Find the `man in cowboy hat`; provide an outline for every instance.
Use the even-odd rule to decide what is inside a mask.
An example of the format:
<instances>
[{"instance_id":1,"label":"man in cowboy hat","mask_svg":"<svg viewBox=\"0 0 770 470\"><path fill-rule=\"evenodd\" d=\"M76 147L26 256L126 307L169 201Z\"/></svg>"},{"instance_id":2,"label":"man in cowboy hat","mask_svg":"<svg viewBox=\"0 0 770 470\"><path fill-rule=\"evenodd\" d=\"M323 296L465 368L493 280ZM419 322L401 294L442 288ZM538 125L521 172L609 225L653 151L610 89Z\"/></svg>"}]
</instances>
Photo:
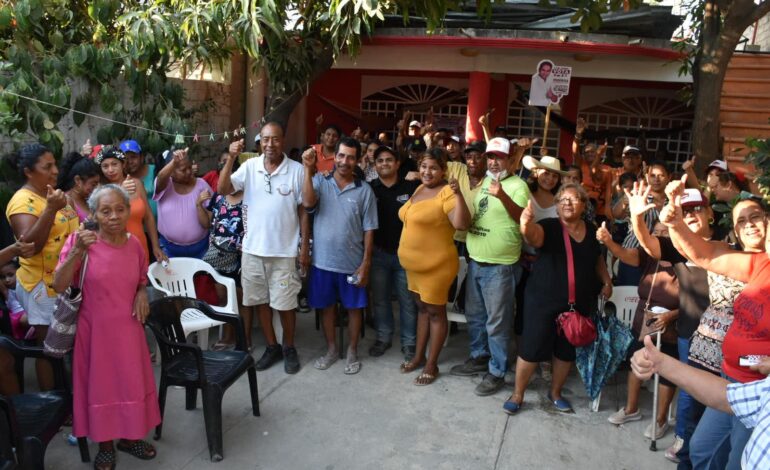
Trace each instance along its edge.
<instances>
[{"instance_id":1,"label":"man in cowboy hat","mask_svg":"<svg viewBox=\"0 0 770 470\"><path fill-rule=\"evenodd\" d=\"M519 262L522 240L518 224L519 218L529 199L529 190L525 182L514 174L515 159L510 155L510 141L505 138L493 138L488 142L485 154L487 161L487 174L473 202L473 217L466 241L470 261L466 281L466 299L465 308L470 338L470 357L466 362L451 369L453 375L470 376L486 372L482 381L475 389L475 393L480 396L492 395L502 388L508 365L508 347L514 311L514 292L521 273Z\"/></svg>"}]
</instances>

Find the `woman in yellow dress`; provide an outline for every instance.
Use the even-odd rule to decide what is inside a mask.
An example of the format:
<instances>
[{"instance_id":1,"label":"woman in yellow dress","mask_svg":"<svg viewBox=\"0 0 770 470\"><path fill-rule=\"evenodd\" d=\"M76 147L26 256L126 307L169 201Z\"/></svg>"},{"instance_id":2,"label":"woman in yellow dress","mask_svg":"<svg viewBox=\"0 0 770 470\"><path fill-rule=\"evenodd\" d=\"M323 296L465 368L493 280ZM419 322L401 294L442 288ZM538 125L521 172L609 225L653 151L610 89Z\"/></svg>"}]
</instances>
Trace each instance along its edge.
<instances>
[{"instance_id":1,"label":"woman in yellow dress","mask_svg":"<svg viewBox=\"0 0 770 470\"><path fill-rule=\"evenodd\" d=\"M406 272L408 289L415 293L418 309L416 352L413 359L400 365L402 373L408 373L422 366L422 372L415 380L415 385L428 385L434 382L439 372L437 363L448 329L446 306L450 287L457 274L459 262L453 239L455 230L466 230L470 222L470 214L456 180L445 181L447 167L446 156L443 151L422 154L419 163L419 172L422 183L399 211L399 217L404 223L398 253L399 259ZM427 342L430 336L431 343L427 361L425 355Z\"/></svg>"}]
</instances>

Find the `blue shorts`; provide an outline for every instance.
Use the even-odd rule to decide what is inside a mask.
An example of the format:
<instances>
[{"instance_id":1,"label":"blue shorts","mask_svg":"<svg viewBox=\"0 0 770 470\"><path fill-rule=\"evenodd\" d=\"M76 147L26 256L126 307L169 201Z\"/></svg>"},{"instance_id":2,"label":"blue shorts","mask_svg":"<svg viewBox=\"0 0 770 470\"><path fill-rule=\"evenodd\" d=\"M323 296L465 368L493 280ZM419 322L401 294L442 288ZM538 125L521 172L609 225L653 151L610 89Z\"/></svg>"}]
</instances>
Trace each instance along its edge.
<instances>
[{"instance_id":1,"label":"blue shorts","mask_svg":"<svg viewBox=\"0 0 770 470\"><path fill-rule=\"evenodd\" d=\"M329 307L340 301L343 307L347 309L355 309L364 308L368 306L367 292L365 287L359 287L348 283L347 278L348 274L332 272L311 266L308 283L308 303L313 308L319 309Z\"/></svg>"},{"instance_id":2,"label":"blue shorts","mask_svg":"<svg viewBox=\"0 0 770 470\"><path fill-rule=\"evenodd\" d=\"M190 245L178 245L166 239L163 235L159 234L159 244L161 249L169 258L180 257L187 257L191 258L202 259L208 250L209 246L209 237L207 236L202 239L201 240Z\"/></svg>"}]
</instances>

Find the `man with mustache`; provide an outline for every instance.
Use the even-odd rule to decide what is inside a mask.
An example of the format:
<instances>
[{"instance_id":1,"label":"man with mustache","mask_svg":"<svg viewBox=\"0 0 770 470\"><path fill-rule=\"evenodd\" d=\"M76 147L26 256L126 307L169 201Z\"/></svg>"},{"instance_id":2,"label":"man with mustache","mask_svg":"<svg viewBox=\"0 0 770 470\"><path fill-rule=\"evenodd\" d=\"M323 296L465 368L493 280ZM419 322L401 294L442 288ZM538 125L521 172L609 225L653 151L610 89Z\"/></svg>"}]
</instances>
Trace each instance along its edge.
<instances>
[{"instance_id":1,"label":"man with mustache","mask_svg":"<svg viewBox=\"0 0 770 470\"><path fill-rule=\"evenodd\" d=\"M348 312L350 340L344 374L357 374L361 366L357 352L358 341L362 325L362 309L366 307L368 302L366 290L371 265L374 231L379 227L375 195L370 186L354 175L361 152L359 141L347 137L339 140L335 150L333 171L327 175L318 172L316 151L312 148L305 151L302 156L305 172L302 193L302 203L306 210L314 216L313 231L313 246L309 284L308 300L311 307L322 310L322 322L328 348L326 354L315 360L314 367L320 370L326 370L338 359L334 326L336 304L338 300Z\"/></svg>"}]
</instances>

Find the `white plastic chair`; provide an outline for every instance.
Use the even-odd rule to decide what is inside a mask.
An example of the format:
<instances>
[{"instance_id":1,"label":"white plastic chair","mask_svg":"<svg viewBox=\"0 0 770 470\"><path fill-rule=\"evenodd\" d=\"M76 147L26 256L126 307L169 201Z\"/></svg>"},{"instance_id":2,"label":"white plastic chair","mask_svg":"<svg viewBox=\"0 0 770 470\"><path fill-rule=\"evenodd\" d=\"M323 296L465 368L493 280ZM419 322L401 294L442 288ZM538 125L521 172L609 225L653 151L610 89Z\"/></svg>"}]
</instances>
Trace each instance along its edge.
<instances>
[{"instance_id":1,"label":"white plastic chair","mask_svg":"<svg viewBox=\"0 0 770 470\"><path fill-rule=\"evenodd\" d=\"M467 274L468 265L466 260L462 255L459 259L459 264L458 273L456 279L456 287L453 298L448 300L446 307L448 322L467 323L467 320L462 306L458 305L458 300L460 296L462 286ZM449 337L449 333L445 340L444 346L448 345Z\"/></svg>"},{"instance_id":2,"label":"white plastic chair","mask_svg":"<svg viewBox=\"0 0 770 470\"><path fill-rule=\"evenodd\" d=\"M630 328L632 325L633 319L637 306L640 301L638 294L638 286L613 286L613 293L608 302L612 302L616 308L616 314L617 318Z\"/></svg>"},{"instance_id":3,"label":"white plastic chair","mask_svg":"<svg viewBox=\"0 0 770 470\"><path fill-rule=\"evenodd\" d=\"M233 279L222 276L207 263L199 259L179 257L170 259L167 269L157 262L149 265L148 274L151 286L169 296L173 295L197 298L193 278L196 273L204 272L212 276L215 281L225 286L227 291L227 301L225 306L211 306L214 311L227 314L238 315L236 285ZM188 309L180 316L185 335L198 331L198 346L204 350L208 349L208 328L218 327L224 323L211 319L198 310Z\"/></svg>"},{"instance_id":4,"label":"white plastic chair","mask_svg":"<svg viewBox=\"0 0 770 470\"><path fill-rule=\"evenodd\" d=\"M632 327L633 318L638 304L640 300L638 294L638 286L613 286L613 292L611 298L606 301L611 302L616 306L616 317L624 324L630 328ZM591 401L589 406L592 412L598 412L601 398L601 391L598 397Z\"/></svg>"}]
</instances>

